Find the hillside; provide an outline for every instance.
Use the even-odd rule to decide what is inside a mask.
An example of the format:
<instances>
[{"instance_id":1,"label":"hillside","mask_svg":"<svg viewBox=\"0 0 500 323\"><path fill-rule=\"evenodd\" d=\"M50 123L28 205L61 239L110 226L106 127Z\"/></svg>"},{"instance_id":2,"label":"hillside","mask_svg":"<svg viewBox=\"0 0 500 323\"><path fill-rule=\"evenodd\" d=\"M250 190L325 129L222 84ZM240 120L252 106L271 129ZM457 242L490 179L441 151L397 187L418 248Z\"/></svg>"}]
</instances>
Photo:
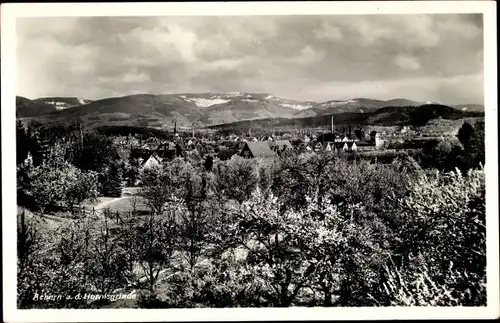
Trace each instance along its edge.
<instances>
[{"instance_id":1,"label":"hillside","mask_svg":"<svg viewBox=\"0 0 500 323\"><path fill-rule=\"evenodd\" d=\"M473 112L463 111L447 106L435 104L428 104L420 106L390 107L386 107L370 112L365 113L357 112L350 112L333 114L333 125L363 125L390 126L403 125L422 126L431 120L438 119L443 119L454 120L475 117L482 117L484 114L480 112ZM290 119L280 118L245 121L227 124L224 124L208 127L214 129L231 129L246 132L250 126L254 129L262 128L267 129L274 127L328 127L331 123L331 116L326 115L320 116Z\"/></svg>"},{"instance_id":2,"label":"hillside","mask_svg":"<svg viewBox=\"0 0 500 323\"><path fill-rule=\"evenodd\" d=\"M34 100L35 102L44 104L48 104L54 106L57 110L61 110L83 105L88 104L92 102L92 100L74 97L42 97L44 98L39 98Z\"/></svg>"},{"instance_id":3,"label":"hillside","mask_svg":"<svg viewBox=\"0 0 500 323\"><path fill-rule=\"evenodd\" d=\"M128 125L157 128L172 127L175 118L179 127L190 127L194 121L200 126L204 126L236 121L280 117L294 117L295 110L309 108L313 103L304 103L278 98L266 93L253 94L236 92L232 93L171 94L159 95L143 94L97 100L87 104L57 111L41 118L42 120L57 119L61 120L79 118L87 125L91 127L97 127L105 125Z\"/></svg>"},{"instance_id":4,"label":"hillside","mask_svg":"<svg viewBox=\"0 0 500 323\"><path fill-rule=\"evenodd\" d=\"M295 117L309 117L342 113L347 113L351 112L358 113L368 113L384 107L413 106L417 106L424 105L424 102L417 102L405 99L399 98L386 101L363 98L354 98L356 99L344 100L333 100L313 105L312 107L295 113Z\"/></svg>"},{"instance_id":5,"label":"hillside","mask_svg":"<svg viewBox=\"0 0 500 323\"><path fill-rule=\"evenodd\" d=\"M428 120L439 117L449 119L473 116L477 116L480 105L468 104L455 108L437 104L426 104L401 98L386 101L363 98L357 98L349 100L333 100L321 103L296 101L280 98L267 93L254 93L231 92L227 93L188 93L155 95L151 94L142 94L114 97L93 101L72 97L53 97L31 100L18 96L16 112L19 118L34 118L40 121L49 121L58 120L63 122L78 119L88 127L93 128L104 126L128 126L154 128L172 128L176 119L178 128L191 128L194 122L197 128L227 124L233 124L244 121L260 120L254 122L261 123L268 119L277 120L280 124L297 126L314 124L325 125L330 123L330 115L335 114L335 124L349 124L396 125L403 124L424 125Z\"/></svg>"},{"instance_id":6,"label":"hillside","mask_svg":"<svg viewBox=\"0 0 500 323\"><path fill-rule=\"evenodd\" d=\"M461 104L463 105L459 105L453 106L456 108L463 111L469 111L480 112L484 112L484 105L478 104Z\"/></svg>"},{"instance_id":7,"label":"hillside","mask_svg":"<svg viewBox=\"0 0 500 323\"><path fill-rule=\"evenodd\" d=\"M58 110L52 105L34 101L20 96L16 96L16 118L36 117L51 113Z\"/></svg>"}]
</instances>

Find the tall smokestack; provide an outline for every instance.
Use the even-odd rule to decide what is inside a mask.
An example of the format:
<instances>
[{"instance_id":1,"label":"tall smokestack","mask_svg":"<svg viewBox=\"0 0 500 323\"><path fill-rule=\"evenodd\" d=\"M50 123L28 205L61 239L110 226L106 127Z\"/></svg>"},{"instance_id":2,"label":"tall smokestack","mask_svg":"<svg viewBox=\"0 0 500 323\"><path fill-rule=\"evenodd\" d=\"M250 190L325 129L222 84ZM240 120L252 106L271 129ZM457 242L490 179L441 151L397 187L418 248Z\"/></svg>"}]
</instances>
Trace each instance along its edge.
<instances>
[{"instance_id":1,"label":"tall smokestack","mask_svg":"<svg viewBox=\"0 0 500 323\"><path fill-rule=\"evenodd\" d=\"M333 134L334 131L333 126L333 114L331 117L331 133Z\"/></svg>"},{"instance_id":2,"label":"tall smokestack","mask_svg":"<svg viewBox=\"0 0 500 323\"><path fill-rule=\"evenodd\" d=\"M177 132L176 125L176 120L174 120L174 136Z\"/></svg>"}]
</instances>

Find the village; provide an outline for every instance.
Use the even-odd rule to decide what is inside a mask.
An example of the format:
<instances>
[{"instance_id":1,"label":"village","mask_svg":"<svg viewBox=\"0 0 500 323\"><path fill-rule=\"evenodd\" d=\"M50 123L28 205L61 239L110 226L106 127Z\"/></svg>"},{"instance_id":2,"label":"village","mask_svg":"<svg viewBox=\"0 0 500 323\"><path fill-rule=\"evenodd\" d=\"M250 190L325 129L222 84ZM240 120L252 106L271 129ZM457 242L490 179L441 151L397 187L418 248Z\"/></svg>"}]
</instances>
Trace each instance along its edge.
<instances>
[{"instance_id":1,"label":"village","mask_svg":"<svg viewBox=\"0 0 500 323\"><path fill-rule=\"evenodd\" d=\"M392 133L372 131L368 134L361 128L351 131L350 125L344 134L332 131L328 132L316 132L310 131L302 136L285 133L276 134L275 132L258 136L252 136L250 131L246 134L230 134L225 136L214 134L205 134L201 135L193 131L177 132L175 128L170 140L161 139L155 136L144 138L138 138L133 135L114 137L114 143L119 147L130 152L130 158L137 158L139 164L142 169L163 165L177 157L188 157L197 156L204 159L209 158L216 160L226 160L235 155L247 158L271 159L279 156L285 152L304 153L321 153L330 152L340 154L349 154L373 151L390 150L394 147L418 136L407 125Z\"/></svg>"}]
</instances>

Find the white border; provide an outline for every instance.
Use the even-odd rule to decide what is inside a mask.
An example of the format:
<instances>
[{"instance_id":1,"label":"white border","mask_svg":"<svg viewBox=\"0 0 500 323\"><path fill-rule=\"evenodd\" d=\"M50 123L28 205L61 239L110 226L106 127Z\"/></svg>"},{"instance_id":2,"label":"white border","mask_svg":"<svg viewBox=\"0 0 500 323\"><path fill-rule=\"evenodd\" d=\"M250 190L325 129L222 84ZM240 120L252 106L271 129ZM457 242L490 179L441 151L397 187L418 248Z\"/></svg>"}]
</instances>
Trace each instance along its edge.
<instances>
[{"instance_id":1,"label":"white border","mask_svg":"<svg viewBox=\"0 0 500 323\"><path fill-rule=\"evenodd\" d=\"M121 321L158 321L231 320L275 320L344 319L356 320L375 319L464 318L499 318L499 296L498 181L497 121L496 28L496 3L492 1L392 1L388 2L306 2L188 3L93 3L65 4L2 4L1 9L1 25L2 125L2 179L3 249L4 322L22 322ZM183 309L161 310L128 309L104 310L16 310L16 280L15 221L16 208L15 201L15 129L15 86L16 82L15 63L15 17L56 16L151 16L174 15L311 15L338 14L383 14L434 13L484 13L484 36L486 139L487 253L488 305L482 308L334 308L244 309Z\"/></svg>"}]
</instances>

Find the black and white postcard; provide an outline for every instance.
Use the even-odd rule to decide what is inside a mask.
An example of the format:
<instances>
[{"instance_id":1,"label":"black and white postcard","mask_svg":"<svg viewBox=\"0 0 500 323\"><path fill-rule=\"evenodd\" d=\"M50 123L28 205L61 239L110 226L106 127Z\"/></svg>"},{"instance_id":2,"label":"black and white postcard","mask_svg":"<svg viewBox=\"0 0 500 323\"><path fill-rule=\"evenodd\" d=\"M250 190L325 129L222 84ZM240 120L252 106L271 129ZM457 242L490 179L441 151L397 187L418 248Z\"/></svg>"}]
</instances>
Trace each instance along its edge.
<instances>
[{"instance_id":1,"label":"black and white postcard","mask_svg":"<svg viewBox=\"0 0 500 323\"><path fill-rule=\"evenodd\" d=\"M245 320L336 319L491 318L499 317L496 26L496 3L491 1L281 2L2 4L2 185L4 322Z\"/></svg>"}]
</instances>

